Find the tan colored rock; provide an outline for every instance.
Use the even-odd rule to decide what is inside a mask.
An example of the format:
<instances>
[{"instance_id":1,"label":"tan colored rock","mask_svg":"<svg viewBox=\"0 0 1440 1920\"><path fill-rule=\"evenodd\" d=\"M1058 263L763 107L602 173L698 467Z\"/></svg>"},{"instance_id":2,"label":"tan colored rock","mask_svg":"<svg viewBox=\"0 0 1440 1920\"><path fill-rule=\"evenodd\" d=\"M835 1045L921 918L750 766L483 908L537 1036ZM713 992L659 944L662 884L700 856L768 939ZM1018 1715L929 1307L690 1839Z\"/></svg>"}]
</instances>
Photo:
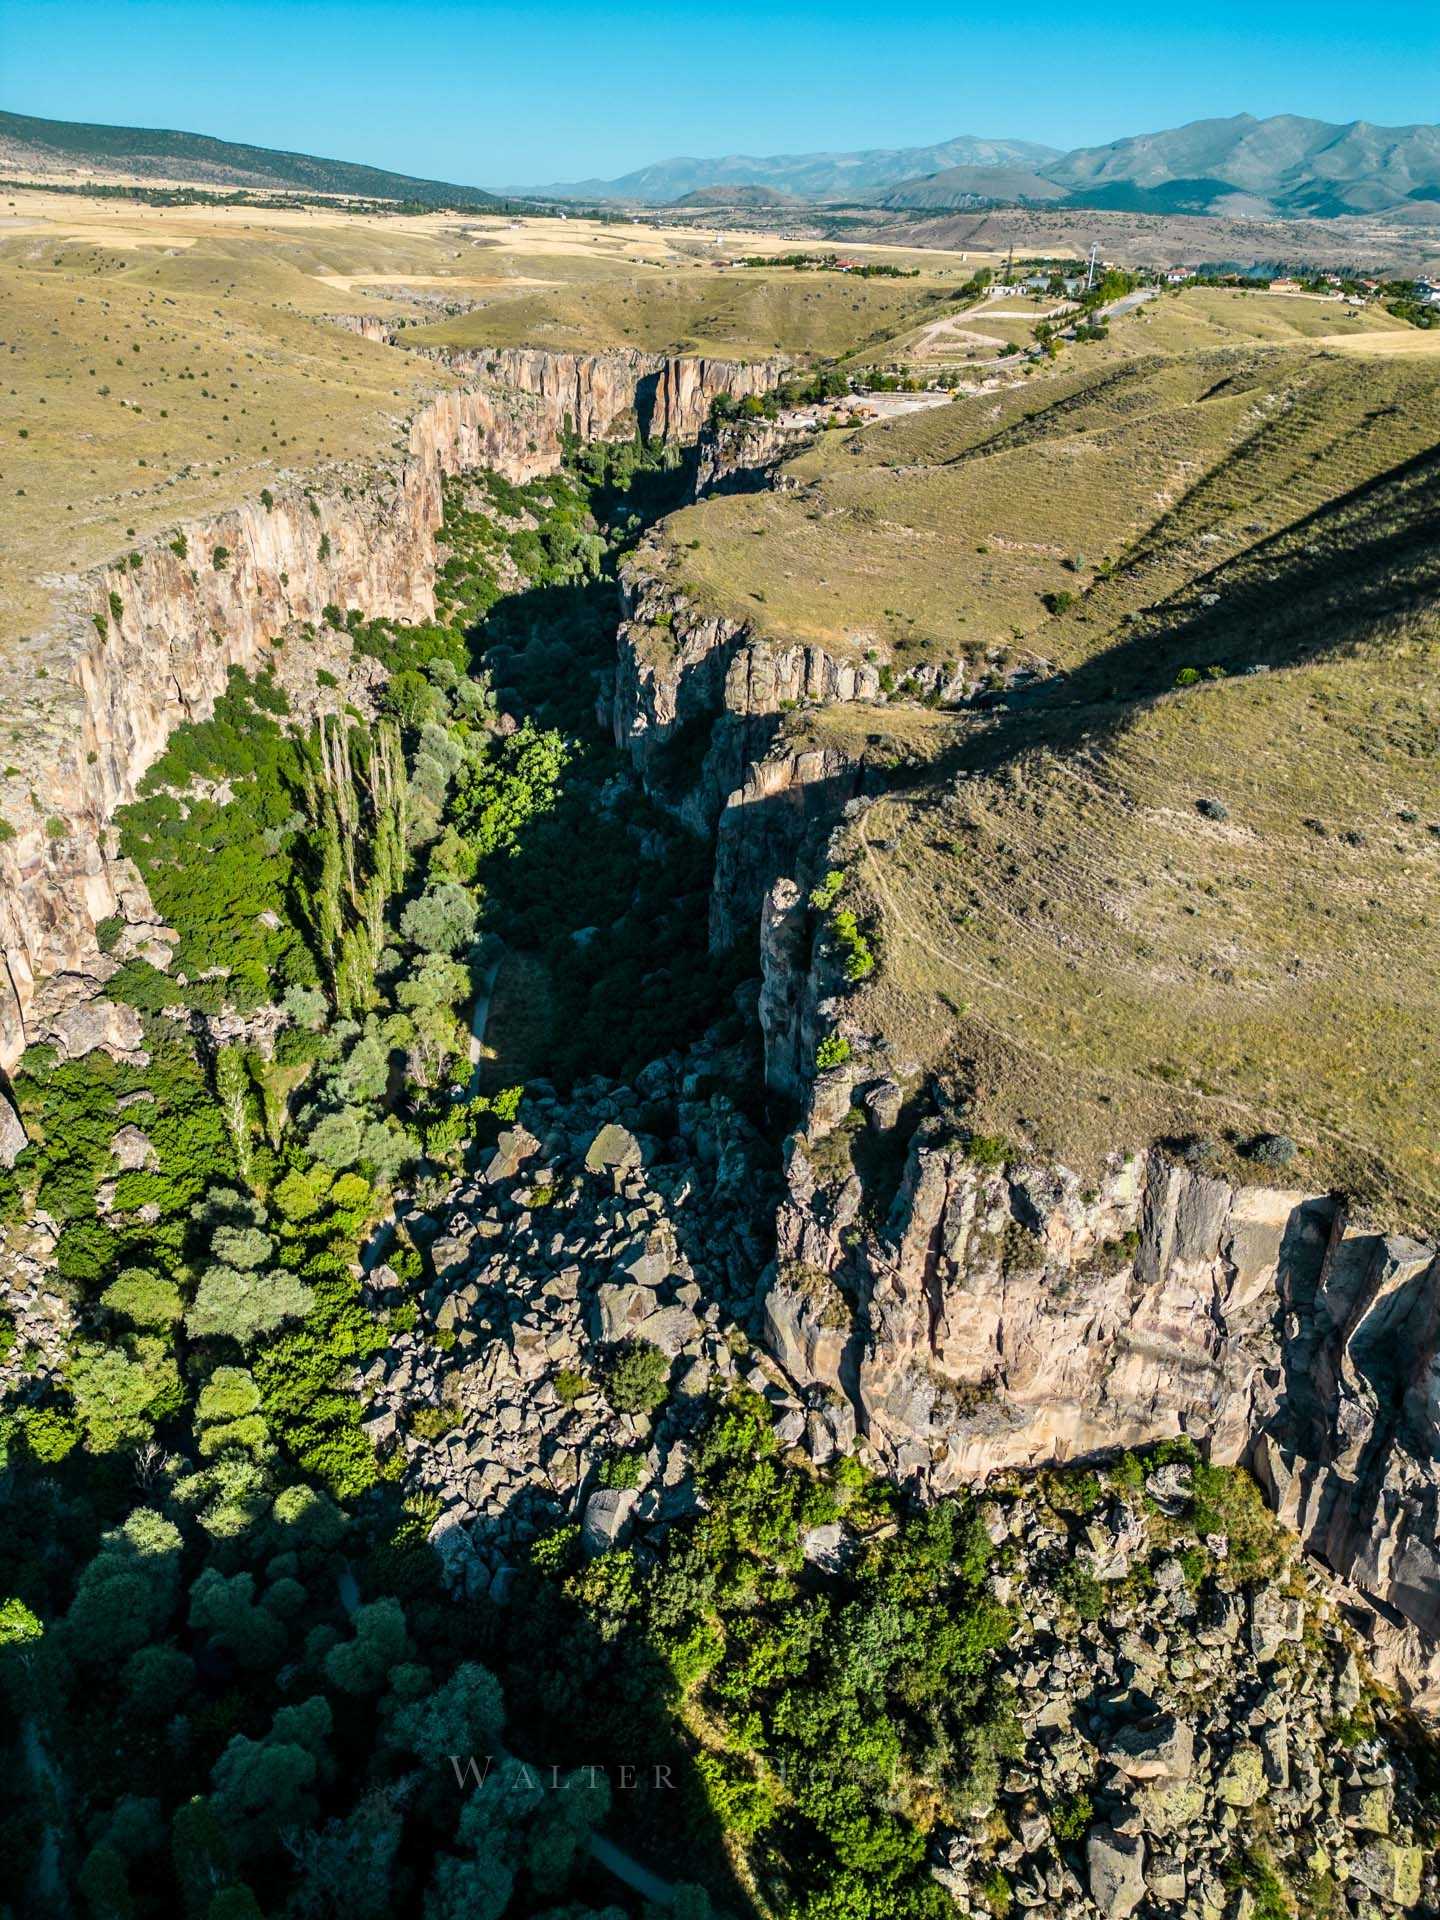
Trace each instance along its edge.
<instances>
[{"instance_id":1,"label":"tan colored rock","mask_svg":"<svg viewBox=\"0 0 1440 1920\"><path fill-rule=\"evenodd\" d=\"M14 1166L16 1159L28 1144L28 1137L19 1113L4 1094L0 1092L0 1166L7 1170Z\"/></svg>"},{"instance_id":2,"label":"tan colored rock","mask_svg":"<svg viewBox=\"0 0 1440 1920\"><path fill-rule=\"evenodd\" d=\"M434 548L444 476L483 466L520 482L557 469L566 424L586 438L633 432L637 423L657 436L694 441L716 395L762 392L780 376L781 362L748 364L620 352L589 356L508 349L438 356L467 382L438 394L403 427L396 455L371 469L343 468L302 481L276 479L268 505L256 498L184 529L181 553L163 538L141 547L139 565L119 564L63 584L52 629L10 667L0 703L27 720L23 790L35 798L0 841L0 1063L10 1065L34 1036L30 1015L42 980L66 972L102 975L94 928L125 900L133 918L151 918L134 870L116 858L106 827L116 808L130 799L175 725L207 716L232 667L250 669L267 656L271 639L295 622L319 623L326 604L361 608L367 616L421 621L433 615ZM43 698L36 688L36 659L46 666Z\"/></svg>"}]
</instances>

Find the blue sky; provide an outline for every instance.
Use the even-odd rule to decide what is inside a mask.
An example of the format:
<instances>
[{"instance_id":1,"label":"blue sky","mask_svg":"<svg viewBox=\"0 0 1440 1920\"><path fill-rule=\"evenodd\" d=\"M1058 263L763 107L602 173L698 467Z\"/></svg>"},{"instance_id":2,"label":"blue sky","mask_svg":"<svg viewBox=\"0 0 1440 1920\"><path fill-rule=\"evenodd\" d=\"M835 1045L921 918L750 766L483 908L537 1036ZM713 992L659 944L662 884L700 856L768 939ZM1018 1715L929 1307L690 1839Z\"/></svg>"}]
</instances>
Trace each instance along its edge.
<instances>
[{"instance_id":1,"label":"blue sky","mask_svg":"<svg viewBox=\"0 0 1440 1920\"><path fill-rule=\"evenodd\" d=\"M1238 110L1396 123L1440 119L1440 5L1434 0L1385 0L1367 7L1320 0L1220 0L1173 10L1161 3L934 0L899 7L845 0L618 6L496 6L466 0L40 0L0 0L0 106L37 115L193 130L485 186L614 173L676 153L713 154L921 144L963 133L1030 138L1065 148Z\"/></svg>"}]
</instances>

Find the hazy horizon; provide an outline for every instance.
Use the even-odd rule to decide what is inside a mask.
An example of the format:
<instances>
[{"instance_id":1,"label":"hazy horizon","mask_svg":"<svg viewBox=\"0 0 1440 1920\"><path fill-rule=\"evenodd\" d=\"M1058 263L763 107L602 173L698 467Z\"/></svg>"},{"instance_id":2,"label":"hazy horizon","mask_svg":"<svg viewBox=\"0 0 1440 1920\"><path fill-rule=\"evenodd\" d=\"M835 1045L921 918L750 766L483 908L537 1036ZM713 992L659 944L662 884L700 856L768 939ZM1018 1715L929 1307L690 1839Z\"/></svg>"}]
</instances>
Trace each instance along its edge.
<instances>
[{"instance_id":1,"label":"hazy horizon","mask_svg":"<svg viewBox=\"0 0 1440 1920\"><path fill-rule=\"evenodd\" d=\"M566 0L544 12L435 0L400 11L372 0L316 0L299 11L276 0L241 0L221 12L186 0L131 0L122 10L91 0L35 0L10 14L0 55L0 91L11 110L39 117L177 129L491 188L621 174L672 156L760 155L917 146L964 136L1032 140L1063 150L1242 112L1395 125L1431 122L1440 114L1440 10L1402 4L1378 14L1284 0L1257 23L1249 9L1226 0L1183 24L1157 22L1152 11L1126 0L1098 23L1050 0L1039 0L1022 21L999 21L983 8L926 1L898 16L847 0L826 9L804 4L594 10Z\"/></svg>"}]
</instances>

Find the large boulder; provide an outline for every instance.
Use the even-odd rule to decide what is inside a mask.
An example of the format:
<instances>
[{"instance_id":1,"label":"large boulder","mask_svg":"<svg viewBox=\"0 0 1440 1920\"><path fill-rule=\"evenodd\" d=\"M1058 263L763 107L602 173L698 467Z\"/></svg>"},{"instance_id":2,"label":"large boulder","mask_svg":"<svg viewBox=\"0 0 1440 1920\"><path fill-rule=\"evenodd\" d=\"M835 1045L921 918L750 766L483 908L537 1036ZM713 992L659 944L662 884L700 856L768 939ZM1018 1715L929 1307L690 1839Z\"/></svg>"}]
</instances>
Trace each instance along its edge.
<instances>
[{"instance_id":1,"label":"large boulder","mask_svg":"<svg viewBox=\"0 0 1440 1920\"><path fill-rule=\"evenodd\" d=\"M1144 1842L1138 1835L1120 1834L1106 1824L1092 1828L1086 1843L1086 1861L1091 1898L1107 1920L1127 1920L1146 1895Z\"/></svg>"},{"instance_id":2,"label":"large boulder","mask_svg":"<svg viewBox=\"0 0 1440 1920\"><path fill-rule=\"evenodd\" d=\"M1262 1749L1249 1741L1236 1744L1221 1769L1216 1782L1216 1792L1220 1800L1228 1806L1243 1808L1254 1806L1268 1790Z\"/></svg>"},{"instance_id":3,"label":"large boulder","mask_svg":"<svg viewBox=\"0 0 1440 1920\"><path fill-rule=\"evenodd\" d=\"M1194 1761L1194 1736L1190 1725L1170 1715L1155 1715L1119 1730L1104 1755L1107 1762L1133 1779L1145 1781L1187 1779L1192 1772Z\"/></svg>"},{"instance_id":4,"label":"large boulder","mask_svg":"<svg viewBox=\"0 0 1440 1920\"><path fill-rule=\"evenodd\" d=\"M642 1152L639 1142L628 1129L613 1122L602 1126L593 1137L584 1157L585 1169L592 1173L621 1171L640 1166L642 1160Z\"/></svg>"},{"instance_id":5,"label":"large boulder","mask_svg":"<svg viewBox=\"0 0 1440 1920\"><path fill-rule=\"evenodd\" d=\"M593 1557L603 1553L620 1542L628 1530L638 1497L635 1489L599 1489L591 1494L586 1502L581 1523L581 1543L584 1553Z\"/></svg>"},{"instance_id":6,"label":"large boulder","mask_svg":"<svg viewBox=\"0 0 1440 1920\"><path fill-rule=\"evenodd\" d=\"M132 1123L127 1123L117 1130L109 1143L109 1149L122 1171L134 1171L158 1165L158 1155L151 1141L142 1129Z\"/></svg>"},{"instance_id":7,"label":"large boulder","mask_svg":"<svg viewBox=\"0 0 1440 1920\"><path fill-rule=\"evenodd\" d=\"M10 1169L29 1142L19 1114L4 1094L0 1092L0 1167Z\"/></svg>"}]
</instances>

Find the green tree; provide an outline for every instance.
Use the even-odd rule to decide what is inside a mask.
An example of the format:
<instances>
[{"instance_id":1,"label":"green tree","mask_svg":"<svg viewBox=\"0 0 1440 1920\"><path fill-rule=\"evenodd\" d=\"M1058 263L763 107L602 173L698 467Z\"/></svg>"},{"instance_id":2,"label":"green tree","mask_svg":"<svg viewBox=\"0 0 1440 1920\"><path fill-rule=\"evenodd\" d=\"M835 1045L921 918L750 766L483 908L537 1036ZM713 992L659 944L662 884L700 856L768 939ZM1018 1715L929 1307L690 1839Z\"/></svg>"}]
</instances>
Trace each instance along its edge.
<instances>
[{"instance_id":1,"label":"green tree","mask_svg":"<svg viewBox=\"0 0 1440 1920\"><path fill-rule=\"evenodd\" d=\"M147 1269L125 1268L101 1296L104 1306L137 1327L158 1332L171 1328L183 1317L183 1298L177 1284Z\"/></svg>"},{"instance_id":2,"label":"green tree","mask_svg":"<svg viewBox=\"0 0 1440 1920\"><path fill-rule=\"evenodd\" d=\"M81 1661L111 1663L156 1638L172 1614L179 1589L181 1537L178 1527L150 1508L139 1508L118 1528L103 1535L99 1552L81 1572L74 1597L65 1619L65 1638L72 1652Z\"/></svg>"},{"instance_id":3,"label":"green tree","mask_svg":"<svg viewBox=\"0 0 1440 1920\"><path fill-rule=\"evenodd\" d=\"M314 1304L314 1293L296 1274L284 1269L263 1273L222 1265L209 1268L202 1276L186 1320L186 1328L194 1338L228 1337L245 1347L289 1320L305 1317Z\"/></svg>"},{"instance_id":4,"label":"green tree","mask_svg":"<svg viewBox=\"0 0 1440 1920\"><path fill-rule=\"evenodd\" d=\"M605 1394L616 1412L630 1414L652 1413L666 1400L669 1391L670 1361L662 1351L651 1343L638 1339L631 1339L618 1345L607 1358L602 1377Z\"/></svg>"},{"instance_id":5,"label":"green tree","mask_svg":"<svg viewBox=\"0 0 1440 1920\"><path fill-rule=\"evenodd\" d=\"M265 1606L256 1604L254 1575L243 1571L228 1577L212 1566L201 1571L190 1592L189 1624L231 1652L240 1666L255 1673L276 1667L287 1645L283 1623Z\"/></svg>"},{"instance_id":6,"label":"green tree","mask_svg":"<svg viewBox=\"0 0 1440 1920\"><path fill-rule=\"evenodd\" d=\"M388 1596L357 1609L353 1619L353 1638L332 1648L326 1658L324 1668L326 1680L346 1693L359 1694L378 1692L385 1684L389 1671L404 1659L408 1642L404 1611L398 1600Z\"/></svg>"},{"instance_id":7,"label":"green tree","mask_svg":"<svg viewBox=\"0 0 1440 1920\"><path fill-rule=\"evenodd\" d=\"M401 929L406 939L426 953L452 955L469 944L474 935L478 910L473 897L462 887L452 882L442 881L431 885L406 907L401 917Z\"/></svg>"},{"instance_id":8,"label":"green tree","mask_svg":"<svg viewBox=\"0 0 1440 1920\"><path fill-rule=\"evenodd\" d=\"M311 1825L318 1810L314 1790L329 1759L328 1744L333 1720L328 1702L318 1696L298 1706L282 1708L275 1713L270 1732L259 1741L240 1734L233 1737L212 1768L212 1806L217 1819L242 1859L274 1849L281 1828Z\"/></svg>"},{"instance_id":9,"label":"green tree","mask_svg":"<svg viewBox=\"0 0 1440 1920\"><path fill-rule=\"evenodd\" d=\"M504 1725L504 1701L499 1683L488 1669L474 1662L464 1662L433 1692L395 1707L389 1715L390 1738L394 1745L431 1767L443 1766L448 1755L482 1755L496 1748Z\"/></svg>"},{"instance_id":10,"label":"green tree","mask_svg":"<svg viewBox=\"0 0 1440 1920\"><path fill-rule=\"evenodd\" d=\"M241 1367L218 1366L201 1389L194 1415L198 1446L202 1456L210 1456L236 1448L255 1454L263 1453L268 1446L268 1431L261 1410L261 1394L252 1374Z\"/></svg>"}]
</instances>

